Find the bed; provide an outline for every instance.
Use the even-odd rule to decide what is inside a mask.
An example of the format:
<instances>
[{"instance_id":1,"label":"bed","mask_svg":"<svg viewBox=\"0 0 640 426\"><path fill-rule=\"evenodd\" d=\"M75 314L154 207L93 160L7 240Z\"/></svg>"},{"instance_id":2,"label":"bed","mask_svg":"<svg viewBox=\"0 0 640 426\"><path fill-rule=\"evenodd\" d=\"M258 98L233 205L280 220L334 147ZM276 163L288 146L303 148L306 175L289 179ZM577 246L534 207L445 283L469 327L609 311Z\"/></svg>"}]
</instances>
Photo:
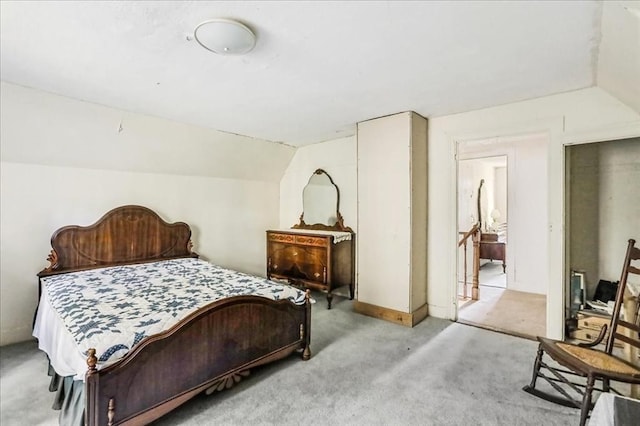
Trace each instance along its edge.
<instances>
[{"instance_id":1,"label":"bed","mask_svg":"<svg viewBox=\"0 0 640 426\"><path fill-rule=\"evenodd\" d=\"M146 207L129 205L113 209L91 226L68 226L58 229L51 238L50 265L39 273L40 299L34 322L34 335L49 359L53 379L51 389L64 388L57 405L69 410L60 423L77 422L78 410L69 409L78 399L87 425L147 424L198 394L228 388L248 374L250 369L297 353L305 360L310 359L310 295L290 286L229 270L201 260L192 250L190 227L185 223L168 223Z\"/></svg>"}]
</instances>

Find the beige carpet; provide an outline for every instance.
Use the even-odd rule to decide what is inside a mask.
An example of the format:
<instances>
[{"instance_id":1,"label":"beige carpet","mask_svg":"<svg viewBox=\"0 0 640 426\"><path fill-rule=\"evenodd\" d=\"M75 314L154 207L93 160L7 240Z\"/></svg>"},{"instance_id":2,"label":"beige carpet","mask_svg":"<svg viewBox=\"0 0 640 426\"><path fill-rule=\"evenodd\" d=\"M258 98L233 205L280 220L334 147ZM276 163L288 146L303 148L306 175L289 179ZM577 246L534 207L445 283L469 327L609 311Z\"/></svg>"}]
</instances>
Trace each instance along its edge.
<instances>
[{"instance_id":1,"label":"beige carpet","mask_svg":"<svg viewBox=\"0 0 640 426\"><path fill-rule=\"evenodd\" d=\"M458 315L459 321L529 338L534 338L539 335L544 336L546 332L546 296L542 295L486 286L480 286L480 300L468 302L460 309Z\"/></svg>"},{"instance_id":2,"label":"beige carpet","mask_svg":"<svg viewBox=\"0 0 640 426\"><path fill-rule=\"evenodd\" d=\"M508 290L507 276L503 271L501 262L494 262L482 261L479 276L479 286L480 300L474 301L460 297L458 301L458 320L461 322L532 339L539 335L544 336L546 332L546 296L537 294ZM464 294L464 283L459 283L458 295ZM471 296L471 286L469 282L467 295Z\"/></svg>"}]
</instances>

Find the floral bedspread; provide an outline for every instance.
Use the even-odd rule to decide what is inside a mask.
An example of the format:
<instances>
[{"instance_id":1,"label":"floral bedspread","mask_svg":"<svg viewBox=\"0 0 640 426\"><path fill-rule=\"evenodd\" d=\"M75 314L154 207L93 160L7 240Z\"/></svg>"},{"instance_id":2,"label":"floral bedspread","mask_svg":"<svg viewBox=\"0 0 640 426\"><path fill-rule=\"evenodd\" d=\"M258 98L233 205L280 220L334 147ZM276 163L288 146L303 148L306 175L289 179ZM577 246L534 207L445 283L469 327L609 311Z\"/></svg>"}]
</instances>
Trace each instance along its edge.
<instances>
[{"instance_id":1,"label":"floral bedspread","mask_svg":"<svg viewBox=\"0 0 640 426\"><path fill-rule=\"evenodd\" d=\"M170 328L195 310L217 300L238 295L256 295L276 300L287 299L298 305L304 304L305 296L303 292L292 287L220 267L199 259L185 258L135 265L117 266L46 277L42 278L43 289L47 294L51 304L73 337L81 352L86 355L89 348L95 348L99 363L111 363L122 357L136 344L146 337Z\"/></svg>"}]
</instances>

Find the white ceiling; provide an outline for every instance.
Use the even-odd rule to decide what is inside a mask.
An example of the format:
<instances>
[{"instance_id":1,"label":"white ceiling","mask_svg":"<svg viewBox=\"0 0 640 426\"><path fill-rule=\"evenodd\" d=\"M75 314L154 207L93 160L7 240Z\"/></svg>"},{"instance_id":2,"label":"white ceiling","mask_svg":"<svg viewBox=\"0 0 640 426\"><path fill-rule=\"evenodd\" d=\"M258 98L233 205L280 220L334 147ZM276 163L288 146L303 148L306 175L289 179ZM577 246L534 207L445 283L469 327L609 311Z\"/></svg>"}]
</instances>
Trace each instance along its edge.
<instances>
[{"instance_id":1,"label":"white ceiling","mask_svg":"<svg viewBox=\"0 0 640 426\"><path fill-rule=\"evenodd\" d=\"M19 2L1 1L1 76L2 80L100 104L296 146L352 135L357 122L410 109L426 117L450 114L583 88L595 85L603 3L593 1L441 2L396 1L348 2L118 1ZM217 17L236 18L254 29L258 38L255 50L244 56L219 56L201 48L193 38L193 28L202 21Z\"/></svg>"}]
</instances>

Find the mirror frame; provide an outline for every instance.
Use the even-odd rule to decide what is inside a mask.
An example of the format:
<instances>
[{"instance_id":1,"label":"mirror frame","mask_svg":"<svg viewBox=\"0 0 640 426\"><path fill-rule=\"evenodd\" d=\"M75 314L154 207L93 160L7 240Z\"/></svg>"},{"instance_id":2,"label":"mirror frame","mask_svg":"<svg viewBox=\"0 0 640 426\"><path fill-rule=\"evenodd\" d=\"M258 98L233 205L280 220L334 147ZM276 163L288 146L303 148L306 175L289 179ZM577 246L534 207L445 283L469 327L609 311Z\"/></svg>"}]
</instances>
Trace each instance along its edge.
<instances>
[{"instance_id":1,"label":"mirror frame","mask_svg":"<svg viewBox=\"0 0 640 426\"><path fill-rule=\"evenodd\" d=\"M344 225L344 220L339 210L340 202L340 192L338 187L328 173L324 170L319 168L314 171L309 180L315 175L320 175L324 174L328 177L330 182L334 187L336 191L336 222L332 225L319 223L313 224L307 224L304 220L304 188L303 191L303 211L300 216L299 223L291 227L294 229L299 229L322 230L330 231L353 232L351 228ZM310 184L309 183L306 184L305 187Z\"/></svg>"}]
</instances>

